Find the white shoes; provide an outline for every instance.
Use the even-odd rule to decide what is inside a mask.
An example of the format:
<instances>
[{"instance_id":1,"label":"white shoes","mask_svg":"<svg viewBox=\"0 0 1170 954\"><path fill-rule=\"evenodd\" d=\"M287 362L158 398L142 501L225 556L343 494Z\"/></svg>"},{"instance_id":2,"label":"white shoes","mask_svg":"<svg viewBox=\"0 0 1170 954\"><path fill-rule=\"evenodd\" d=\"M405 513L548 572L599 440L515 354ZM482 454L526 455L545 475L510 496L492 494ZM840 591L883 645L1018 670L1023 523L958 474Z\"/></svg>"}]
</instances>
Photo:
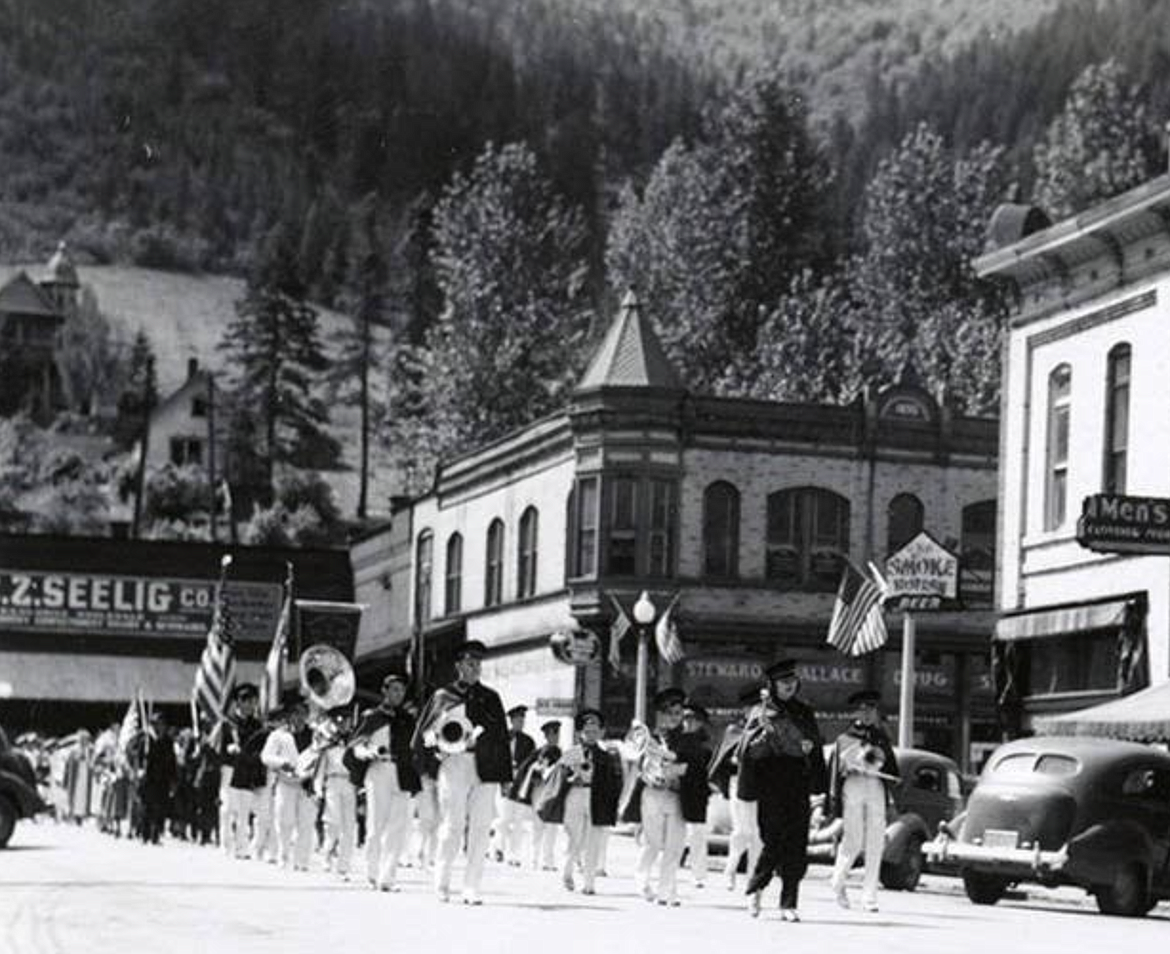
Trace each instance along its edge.
<instances>
[{"instance_id":1,"label":"white shoes","mask_svg":"<svg viewBox=\"0 0 1170 954\"><path fill-rule=\"evenodd\" d=\"M796 923L801 920L796 910L791 908L782 908L780 913L782 921Z\"/></svg>"},{"instance_id":2,"label":"white shoes","mask_svg":"<svg viewBox=\"0 0 1170 954\"><path fill-rule=\"evenodd\" d=\"M480 906L483 902L478 892L470 889L465 889L462 895L462 900L463 904L471 906Z\"/></svg>"}]
</instances>

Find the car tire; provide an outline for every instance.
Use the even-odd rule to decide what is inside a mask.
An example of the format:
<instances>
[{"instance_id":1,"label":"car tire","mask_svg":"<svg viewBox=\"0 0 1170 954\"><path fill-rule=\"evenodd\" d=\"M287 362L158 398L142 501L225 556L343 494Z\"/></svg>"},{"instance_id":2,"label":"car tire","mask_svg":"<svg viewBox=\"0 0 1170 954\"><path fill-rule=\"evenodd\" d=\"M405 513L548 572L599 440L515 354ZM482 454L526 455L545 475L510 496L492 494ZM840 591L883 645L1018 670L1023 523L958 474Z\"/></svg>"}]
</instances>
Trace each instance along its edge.
<instances>
[{"instance_id":1,"label":"car tire","mask_svg":"<svg viewBox=\"0 0 1170 954\"><path fill-rule=\"evenodd\" d=\"M1104 914L1127 917L1140 917L1148 913L1151 908L1150 899L1145 869L1138 865L1129 865L1120 869L1111 885L1099 887L1095 891L1098 908Z\"/></svg>"},{"instance_id":2,"label":"car tire","mask_svg":"<svg viewBox=\"0 0 1170 954\"><path fill-rule=\"evenodd\" d=\"M12 835L19 816L16 808L7 797L0 796L0 848L6 847Z\"/></svg>"},{"instance_id":3,"label":"car tire","mask_svg":"<svg viewBox=\"0 0 1170 954\"><path fill-rule=\"evenodd\" d=\"M977 905L993 905L1003 898L1010 883L1001 877L974 871L963 871L962 876L965 891L970 901Z\"/></svg>"},{"instance_id":4,"label":"car tire","mask_svg":"<svg viewBox=\"0 0 1170 954\"><path fill-rule=\"evenodd\" d=\"M901 860L897 863L887 862L882 864L880 872L881 885L890 890L913 892L917 887L924 869L924 857L921 850L925 839L917 835L910 838L906 843Z\"/></svg>"}]
</instances>

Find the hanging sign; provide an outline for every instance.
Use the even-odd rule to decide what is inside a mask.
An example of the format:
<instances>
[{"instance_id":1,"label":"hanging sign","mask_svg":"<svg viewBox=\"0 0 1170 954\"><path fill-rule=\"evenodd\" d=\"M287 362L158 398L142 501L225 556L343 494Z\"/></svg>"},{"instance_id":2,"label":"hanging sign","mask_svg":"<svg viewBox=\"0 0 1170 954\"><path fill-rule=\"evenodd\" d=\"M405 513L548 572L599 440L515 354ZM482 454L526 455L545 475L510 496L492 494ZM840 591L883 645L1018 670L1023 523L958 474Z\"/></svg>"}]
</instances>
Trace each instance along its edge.
<instances>
[{"instance_id":1,"label":"hanging sign","mask_svg":"<svg viewBox=\"0 0 1170 954\"><path fill-rule=\"evenodd\" d=\"M550 638L550 647L555 657L560 661L569 665L584 666L598 661L601 657L601 640L591 631L557 631Z\"/></svg>"},{"instance_id":2,"label":"hanging sign","mask_svg":"<svg viewBox=\"0 0 1170 954\"><path fill-rule=\"evenodd\" d=\"M887 598L900 598L913 604L926 603L936 604L943 599L950 600L956 598L959 570L958 556L941 545L928 533L923 531L888 558L886 562L885 575L889 588Z\"/></svg>"},{"instance_id":3,"label":"hanging sign","mask_svg":"<svg viewBox=\"0 0 1170 954\"><path fill-rule=\"evenodd\" d=\"M1081 515L1077 524L1077 541L1085 548L1099 552L1170 555L1170 499L1126 496L1114 494L1096 494L1084 498Z\"/></svg>"}]
</instances>

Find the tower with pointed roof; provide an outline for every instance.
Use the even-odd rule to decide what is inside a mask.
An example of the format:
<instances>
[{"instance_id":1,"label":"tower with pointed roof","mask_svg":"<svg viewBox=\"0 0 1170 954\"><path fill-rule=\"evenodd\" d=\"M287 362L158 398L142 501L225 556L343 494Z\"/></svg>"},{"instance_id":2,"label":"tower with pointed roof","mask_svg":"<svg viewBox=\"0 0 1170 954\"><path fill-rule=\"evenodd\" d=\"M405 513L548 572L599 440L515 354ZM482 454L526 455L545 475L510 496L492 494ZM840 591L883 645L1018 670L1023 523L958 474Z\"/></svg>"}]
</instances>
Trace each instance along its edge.
<instances>
[{"instance_id":1,"label":"tower with pointed roof","mask_svg":"<svg viewBox=\"0 0 1170 954\"><path fill-rule=\"evenodd\" d=\"M44 275L39 283L41 287L53 302L58 312L66 318L75 313L78 303L80 284L76 267L65 241L60 241L54 253L47 264Z\"/></svg>"}]
</instances>

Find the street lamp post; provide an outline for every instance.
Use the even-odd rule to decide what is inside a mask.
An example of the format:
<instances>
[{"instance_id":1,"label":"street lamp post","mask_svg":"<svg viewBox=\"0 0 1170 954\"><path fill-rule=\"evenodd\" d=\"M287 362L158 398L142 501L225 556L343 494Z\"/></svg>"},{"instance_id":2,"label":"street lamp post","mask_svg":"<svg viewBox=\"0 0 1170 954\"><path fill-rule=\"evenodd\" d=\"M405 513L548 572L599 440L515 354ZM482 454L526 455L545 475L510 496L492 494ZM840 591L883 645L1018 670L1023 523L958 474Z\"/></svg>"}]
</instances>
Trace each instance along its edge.
<instances>
[{"instance_id":1,"label":"street lamp post","mask_svg":"<svg viewBox=\"0 0 1170 954\"><path fill-rule=\"evenodd\" d=\"M647 708L650 626L654 621L656 608L644 590L633 607L633 617L638 626L638 637L636 668L635 707L635 719L647 724Z\"/></svg>"}]
</instances>

